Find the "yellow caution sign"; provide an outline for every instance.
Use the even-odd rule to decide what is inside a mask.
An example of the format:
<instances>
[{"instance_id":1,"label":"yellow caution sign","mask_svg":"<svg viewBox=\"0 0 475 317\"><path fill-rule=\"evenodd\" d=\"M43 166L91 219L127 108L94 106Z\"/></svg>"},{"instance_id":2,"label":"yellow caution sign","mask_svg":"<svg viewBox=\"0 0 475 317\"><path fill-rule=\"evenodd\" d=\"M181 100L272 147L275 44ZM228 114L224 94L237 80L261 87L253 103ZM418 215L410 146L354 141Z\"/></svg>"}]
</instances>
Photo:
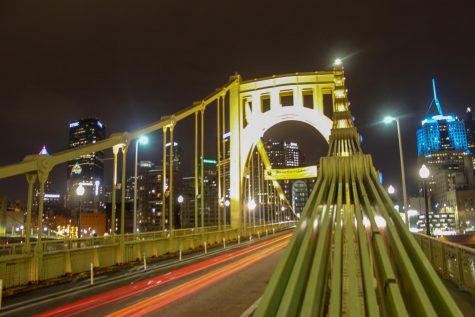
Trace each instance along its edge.
<instances>
[{"instance_id":1,"label":"yellow caution sign","mask_svg":"<svg viewBox=\"0 0 475 317\"><path fill-rule=\"evenodd\" d=\"M317 166L308 166L306 167L289 168L281 169L267 169L265 172L265 180L281 180L296 179L313 178L317 178Z\"/></svg>"}]
</instances>

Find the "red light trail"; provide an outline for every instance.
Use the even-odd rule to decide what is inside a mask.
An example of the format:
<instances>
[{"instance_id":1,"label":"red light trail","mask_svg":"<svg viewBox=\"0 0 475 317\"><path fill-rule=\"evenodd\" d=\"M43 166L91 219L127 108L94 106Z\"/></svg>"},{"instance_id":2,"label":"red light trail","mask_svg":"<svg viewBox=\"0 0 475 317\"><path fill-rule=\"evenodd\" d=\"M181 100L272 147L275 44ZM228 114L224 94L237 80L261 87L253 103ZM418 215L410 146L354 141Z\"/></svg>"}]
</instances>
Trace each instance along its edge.
<instances>
[{"instance_id":1,"label":"red light trail","mask_svg":"<svg viewBox=\"0 0 475 317\"><path fill-rule=\"evenodd\" d=\"M261 242L243 249L241 249L214 257L162 274L160 274L151 278L147 278L132 285L123 286L116 289L92 296L86 298L54 309L35 316L72 316L87 312L93 309L113 303L125 300L133 296L138 295L176 280L210 268L219 264L227 262L235 258L266 247L272 244L289 238L291 234L286 234L276 238ZM183 285L187 285L185 282Z\"/></svg>"},{"instance_id":2,"label":"red light trail","mask_svg":"<svg viewBox=\"0 0 475 317\"><path fill-rule=\"evenodd\" d=\"M148 314L161 308L181 298L185 297L221 280L247 267L269 255L282 249L287 245L287 241L284 241L272 246L267 249L259 251L254 254L249 255L235 262L228 264L225 266L166 291L150 297L120 310L109 315L110 317L141 316Z\"/></svg>"}]
</instances>

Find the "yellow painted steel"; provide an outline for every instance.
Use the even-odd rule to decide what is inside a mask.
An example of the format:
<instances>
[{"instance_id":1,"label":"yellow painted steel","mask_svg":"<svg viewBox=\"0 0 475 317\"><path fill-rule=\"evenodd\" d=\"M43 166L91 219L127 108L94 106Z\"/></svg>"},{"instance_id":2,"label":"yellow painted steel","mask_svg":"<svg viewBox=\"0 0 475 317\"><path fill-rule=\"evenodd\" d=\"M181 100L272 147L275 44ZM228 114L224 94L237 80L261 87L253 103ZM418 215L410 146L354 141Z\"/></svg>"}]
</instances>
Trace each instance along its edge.
<instances>
[{"instance_id":1,"label":"yellow painted steel","mask_svg":"<svg viewBox=\"0 0 475 317\"><path fill-rule=\"evenodd\" d=\"M384 189L379 185L371 157L362 153L358 134L354 126L346 93L344 71L337 64L332 71L282 75L245 81L237 74L231 77L228 83L203 100L194 103L189 107L136 131L117 133L102 141L49 155L28 155L22 162L0 167L0 179L23 174L28 175L27 228L31 228L32 187L37 180L40 184L39 216L38 221L40 231L38 242L31 243L28 229L26 247L18 245L0 246L0 276L9 287L89 269L88 264L92 256L95 266L105 266L132 261L144 254L157 255L178 251L179 246L194 248L205 243L209 245L248 234L259 234L292 226L286 219L291 216L290 205L275 179L266 181L263 173L271 167L260 138L267 129L281 121L298 120L314 127L329 143L328 156L321 159L317 181L293 238L267 288L255 316L307 316L327 314L378 315L456 316L461 314L430 263L442 274L448 274L461 286L473 291L474 280L470 265L461 265L474 257L472 253L420 237L416 240L408 231ZM173 228L173 129L178 121L195 115L195 228L155 232L137 235L124 233L126 151L129 143L141 135L163 130L162 224L165 224L167 179L169 179L169 225ZM122 187L120 236L87 239L47 241L41 238L44 185L52 168L86 154L112 148L114 155L112 198L112 235L115 235L118 151L122 152ZM218 161L222 169L221 197L225 200L229 184L230 218L229 227L225 205L221 229L204 227L204 190L203 186L204 126L206 106L218 100L218 145L222 141ZM263 178L267 201L266 210L268 223L258 225L254 214L246 220L246 184L245 177L247 166L257 147L258 154L258 175L251 171L251 185L255 187L254 178ZM327 91L333 94L333 120L323 115L323 96ZM303 91L313 96L313 105L303 105ZM292 106L281 105L281 95L293 98ZM270 99L270 109L262 109L262 96ZM171 145L169 159L166 154L166 143L169 130ZM198 206L201 211L201 227L198 227ZM229 143L220 135L229 134ZM229 167L229 178L224 167ZM430 255L430 262L423 253Z\"/></svg>"},{"instance_id":2,"label":"yellow painted steel","mask_svg":"<svg viewBox=\"0 0 475 317\"><path fill-rule=\"evenodd\" d=\"M378 181L378 177L370 156L362 153L358 134L354 126L347 99L342 65L334 65L335 83L334 98L335 110L328 155L320 159L320 169L316 184L303 212L301 220L265 291L254 316L337 316L342 315L357 316L361 315L374 316L463 316L399 215L387 193Z\"/></svg>"}]
</instances>

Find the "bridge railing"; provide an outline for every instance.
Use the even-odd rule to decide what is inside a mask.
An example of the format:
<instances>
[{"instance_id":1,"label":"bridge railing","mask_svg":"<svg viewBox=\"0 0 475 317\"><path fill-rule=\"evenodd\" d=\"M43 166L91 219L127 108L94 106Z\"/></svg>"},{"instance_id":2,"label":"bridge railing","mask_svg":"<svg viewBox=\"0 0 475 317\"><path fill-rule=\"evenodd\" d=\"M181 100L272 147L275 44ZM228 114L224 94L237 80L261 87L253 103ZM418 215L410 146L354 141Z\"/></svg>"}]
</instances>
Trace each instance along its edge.
<instances>
[{"instance_id":1,"label":"bridge railing","mask_svg":"<svg viewBox=\"0 0 475 317\"><path fill-rule=\"evenodd\" d=\"M145 232L137 234L125 234L123 237L119 235L113 236L91 237L86 238L70 239L47 240L43 240L41 244L42 252L44 253L92 247L97 247L114 244L120 241L128 242L140 240L154 240L187 236L195 234L201 234L210 232L223 230L224 231L228 230L232 227L228 225L219 227L215 226L193 228L175 229L171 234L168 230L162 231ZM26 254L35 249L36 245L36 241L30 244L30 250L26 249L26 245L23 243L13 243L0 245L0 257Z\"/></svg>"},{"instance_id":2,"label":"bridge railing","mask_svg":"<svg viewBox=\"0 0 475 317\"><path fill-rule=\"evenodd\" d=\"M434 268L443 278L451 281L459 287L475 296L475 249L470 248L465 246L445 241L441 241L433 237L416 233L414 236Z\"/></svg>"}]
</instances>

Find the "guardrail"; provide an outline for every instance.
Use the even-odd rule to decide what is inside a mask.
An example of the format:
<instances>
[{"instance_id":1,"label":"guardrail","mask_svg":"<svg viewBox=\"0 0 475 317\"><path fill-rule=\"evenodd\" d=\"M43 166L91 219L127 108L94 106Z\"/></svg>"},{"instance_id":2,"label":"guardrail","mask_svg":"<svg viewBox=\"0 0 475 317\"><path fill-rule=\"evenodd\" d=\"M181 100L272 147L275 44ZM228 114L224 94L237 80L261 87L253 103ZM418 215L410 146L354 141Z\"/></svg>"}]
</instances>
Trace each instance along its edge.
<instances>
[{"instance_id":1,"label":"guardrail","mask_svg":"<svg viewBox=\"0 0 475 317\"><path fill-rule=\"evenodd\" d=\"M153 240L178 237L182 237L191 235L207 233L220 230L226 231L232 228L228 225L226 226L214 226L194 228L176 229L171 232L167 230L163 231L145 232L137 234L130 233L123 236L119 235L113 236L93 237L73 239L42 240L42 252L46 253L69 250L74 250L84 248L111 245L120 241L127 242ZM0 245L0 256L25 255L31 253L36 247L36 242L32 242L27 250L25 243L13 243ZM286 227L291 223L295 223L295 221L288 221L277 224L271 223L247 228L251 233L261 228L274 227L278 225Z\"/></svg>"},{"instance_id":2,"label":"guardrail","mask_svg":"<svg viewBox=\"0 0 475 317\"><path fill-rule=\"evenodd\" d=\"M0 278L4 283L4 287L9 288L26 284L60 277L66 274L73 274L90 271L91 264L96 268L103 268L153 257L159 257L163 255L177 253L182 250L195 251L229 241L239 241L239 236L260 235L292 227L294 223L285 222L270 224L249 228L243 232L229 226L179 229L171 231L144 232L146 233L75 239L55 240L43 240L39 246L36 242L30 244L28 249L24 243L20 243L0 245Z\"/></svg>"},{"instance_id":3,"label":"guardrail","mask_svg":"<svg viewBox=\"0 0 475 317\"><path fill-rule=\"evenodd\" d=\"M475 249L470 248L465 246L449 242L439 240L433 237L417 233L415 233L414 236L434 268L443 278L452 281L461 289L466 291L475 296Z\"/></svg>"}]
</instances>

